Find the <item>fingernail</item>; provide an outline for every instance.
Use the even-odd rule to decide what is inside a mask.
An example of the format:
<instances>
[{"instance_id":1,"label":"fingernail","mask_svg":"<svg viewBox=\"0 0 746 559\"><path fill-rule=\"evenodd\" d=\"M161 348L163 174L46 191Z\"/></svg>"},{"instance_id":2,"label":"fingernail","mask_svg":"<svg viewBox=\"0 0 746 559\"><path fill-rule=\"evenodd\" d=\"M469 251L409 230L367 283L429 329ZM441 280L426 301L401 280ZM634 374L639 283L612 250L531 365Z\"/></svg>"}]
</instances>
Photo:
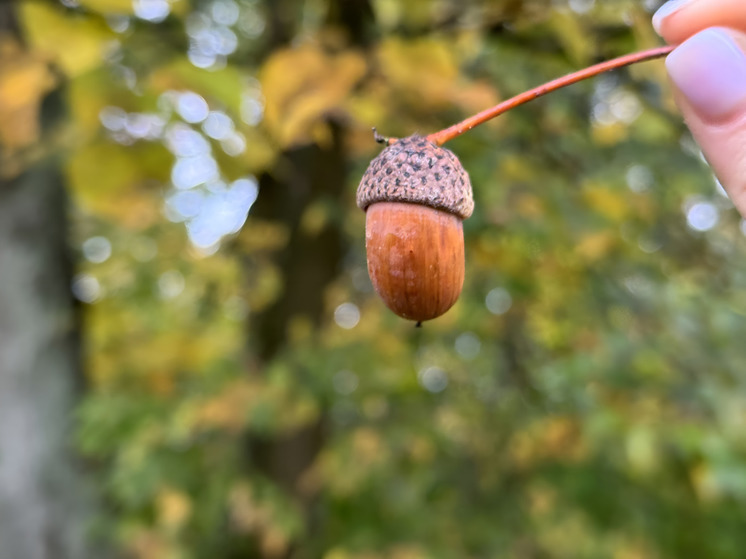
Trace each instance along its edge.
<instances>
[{"instance_id":1,"label":"fingernail","mask_svg":"<svg viewBox=\"0 0 746 559\"><path fill-rule=\"evenodd\" d=\"M669 16L680 9L685 5L693 1L694 0L670 0L659 8L653 16L652 21L654 28L659 35L660 33L660 27L662 20Z\"/></svg>"},{"instance_id":2,"label":"fingernail","mask_svg":"<svg viewBox=\"0 0 746 559\"><path fill-rule=\"evenodd\" d=\"M694 35L674 50L666 60L666 66L672 80L694 108L704 119L717 121L725 118L734 112L737 108L746 106L746 57L727 32L718 28L711 28Z\"/></svg>"}]
</instances>

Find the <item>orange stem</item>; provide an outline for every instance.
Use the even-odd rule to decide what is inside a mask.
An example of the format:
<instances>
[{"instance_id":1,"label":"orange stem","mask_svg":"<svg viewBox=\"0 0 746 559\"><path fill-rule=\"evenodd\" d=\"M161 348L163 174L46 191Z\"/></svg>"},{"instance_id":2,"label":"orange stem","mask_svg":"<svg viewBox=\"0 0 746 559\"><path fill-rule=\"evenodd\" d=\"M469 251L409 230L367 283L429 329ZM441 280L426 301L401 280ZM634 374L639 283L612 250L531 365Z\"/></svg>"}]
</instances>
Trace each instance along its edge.
<instances>
[{"instance_id":1,"label":"orange stem","mask_svg":"<svg viewBox=\"0 0 746 559\"><path fill-rule=\"evenodd\" d=\"M426 136L429 141L439 146L471 129L520 105L556 90L608 71L636 63L660 58L668 54L673 50L674 46L665 46L626 55L588 67L559 78L527 91L513 97L447 128Z\"/></svg>"}]
</instances>

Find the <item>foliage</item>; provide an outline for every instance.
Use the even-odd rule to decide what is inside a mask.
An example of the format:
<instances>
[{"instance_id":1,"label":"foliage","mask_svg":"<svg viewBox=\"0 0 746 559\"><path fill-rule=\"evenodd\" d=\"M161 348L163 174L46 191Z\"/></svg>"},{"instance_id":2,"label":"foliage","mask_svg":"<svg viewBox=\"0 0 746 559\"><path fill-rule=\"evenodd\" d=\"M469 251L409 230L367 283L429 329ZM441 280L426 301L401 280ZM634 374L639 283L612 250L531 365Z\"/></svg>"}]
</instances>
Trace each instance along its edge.
<instances>
[{"instance_id":1,"label":"foliage","mask_svg":"<svg viewBox=\"0 0 746 559\"><path fill-rule=\"evenodd\" d=\"M354 205L355 184L376 151L370 127L392 136L434 131L512 94L592 62L657 44L649 24L651 2L446 1L79 0L58 4L29 0L18 11L34 56L28 72L50 59L65 77L69 123L61 150L75 207L72 238L80 259L73 292L86 304L84 336L89 390L80 408L78 446L97 466L109 511L102 523L126 552L137 558L276 557L343 559L454 557L587 558L741 558L746 539L743 512L746 501L746 348L740 339L746 325L746 244L737 219L675 113L660 62L620 71L551 95L451 142L475 186L476 214L466 222L467 280L461 300L448 314L418 330L389 313L372 291L365 267L364 216ZM18 86L30 104L49 86L37 71ZM10 83L0 68L0 100ZM258 184L258 197L240 231L246 211Z\"/></svg>"}]
</instances>

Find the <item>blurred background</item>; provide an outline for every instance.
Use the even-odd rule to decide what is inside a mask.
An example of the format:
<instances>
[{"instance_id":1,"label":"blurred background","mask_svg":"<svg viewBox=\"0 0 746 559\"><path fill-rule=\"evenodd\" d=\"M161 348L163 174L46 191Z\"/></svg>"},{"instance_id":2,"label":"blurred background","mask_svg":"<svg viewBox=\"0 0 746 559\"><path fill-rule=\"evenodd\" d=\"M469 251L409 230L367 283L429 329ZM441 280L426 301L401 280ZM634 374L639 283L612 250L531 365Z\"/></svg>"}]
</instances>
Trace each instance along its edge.
<instances>
[{"instance_id":1,"label":"blurred background","mask_svg":"<svg viewBox=\"0 0 746 559\"><path fill-rule=\"evenodd\" d=\"M465 226L467 269L463 297L449 313L419 329L389 312L373 291L365 268L364 215L354 204L357 181L378 151L370 127L393 137L432 132L517 93L588 64L659 44L650 23L657 0L24 0L0 3L0 555L4 559L128 557L138 559L411 559L444 558L590 559L743 558L746 539L746 230L677 115L660 60L614 72L526 105L449 143L470 174L478 207Z\"/></svg>"}]
</instances>

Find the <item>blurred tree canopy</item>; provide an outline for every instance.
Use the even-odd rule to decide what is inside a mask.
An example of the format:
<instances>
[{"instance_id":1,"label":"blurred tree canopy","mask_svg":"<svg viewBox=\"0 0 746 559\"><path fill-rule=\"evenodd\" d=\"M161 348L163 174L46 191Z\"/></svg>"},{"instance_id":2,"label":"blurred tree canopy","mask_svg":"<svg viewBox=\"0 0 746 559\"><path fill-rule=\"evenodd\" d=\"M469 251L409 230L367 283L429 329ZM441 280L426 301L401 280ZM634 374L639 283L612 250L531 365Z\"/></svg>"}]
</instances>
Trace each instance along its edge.
<instances>
[{"instance_id":1,"label":"blurred tree canopy","mask_svg":"<svg viewBox=\"0 0 746 559\"><path fill-rule=\"evenodd\" d=\"M449 143L471 175L478 208L465 225L467 270L463 296L451 312L419 329L389 313L371 289L364 258L364 215L353 202L357 181L376 152L371 126L392 137L435 131L513 94L594 62L659 44L649 23L656 1L621 0L22 0L13 6L16 39L0 36L0 153L3 177L13 177L54 156L72 202L67 235L77 263L71 291L83 306L82 343L86 388L77 406L75 445L94 473L102 503L94 528L127 556L139 559L255 558L394 559L463 558L577 559L742 558L746 540L746 243L742 225L675 112L662 64L654 62L598 77L522 107ZM40 127L53 99L59 119L46 136Z\"/></svg>"}]
</instances>

